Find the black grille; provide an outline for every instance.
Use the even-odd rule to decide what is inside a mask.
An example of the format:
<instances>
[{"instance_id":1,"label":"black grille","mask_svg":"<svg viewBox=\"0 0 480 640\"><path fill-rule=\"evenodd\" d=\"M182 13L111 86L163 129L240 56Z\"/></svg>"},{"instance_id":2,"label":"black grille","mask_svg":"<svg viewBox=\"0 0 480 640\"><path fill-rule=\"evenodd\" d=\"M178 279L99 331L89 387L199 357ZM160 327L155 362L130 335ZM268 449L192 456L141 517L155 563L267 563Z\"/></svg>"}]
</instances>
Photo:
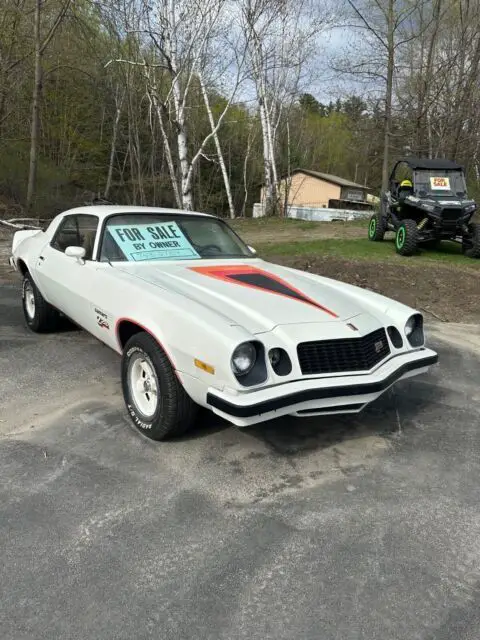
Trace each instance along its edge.
<instances>
[{"instance_id":1,"label":"black grille","mask_svg":"<svg viewBox=\"0 0 480 640\"><path fill-rule=\"evenodd\" d=\"M445 223L455 224L465 211L461 210L463 209L450 208L442 210L442 221Z\"/></svg>"},{"instance_id":2,"label":"black grille","mask_svg":"<svg viewBox=\"0 0 480 640\"><path fill-rule=\"evenodd\" d=\"M301 343L296 347L301 370L303 375L346 372L351 371L367 371L381 361L391 352L385 330L381 328L363 337L318 341Z\"/></svg>"}]
</instances>

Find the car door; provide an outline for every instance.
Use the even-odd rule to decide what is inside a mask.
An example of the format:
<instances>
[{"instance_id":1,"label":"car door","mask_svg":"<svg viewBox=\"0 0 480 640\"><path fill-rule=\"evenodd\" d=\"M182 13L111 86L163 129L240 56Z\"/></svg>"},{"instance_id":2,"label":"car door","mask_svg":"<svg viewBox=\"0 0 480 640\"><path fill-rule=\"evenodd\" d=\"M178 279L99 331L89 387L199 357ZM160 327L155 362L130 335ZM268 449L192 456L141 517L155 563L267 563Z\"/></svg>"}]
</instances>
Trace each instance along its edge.
<instances>
[{"instance_id":1,"label":"car door","mask_svg":"<svg viewBox=\"0 0 480 640\"><path fill-rule=\"evenodd\" d=\"M37 261L35 271L40 289L51 304L84 328L95 333L96 317L92 310L95 300L95 292L98 287L97 276L97 263L92 261L94 244L99 222L98 216L83 214L75 214L64 217L50 243L44 247ZM65 255L65 250L70 246L84 247L86 252L84 261Z\"/></svg>"}]
</instances>

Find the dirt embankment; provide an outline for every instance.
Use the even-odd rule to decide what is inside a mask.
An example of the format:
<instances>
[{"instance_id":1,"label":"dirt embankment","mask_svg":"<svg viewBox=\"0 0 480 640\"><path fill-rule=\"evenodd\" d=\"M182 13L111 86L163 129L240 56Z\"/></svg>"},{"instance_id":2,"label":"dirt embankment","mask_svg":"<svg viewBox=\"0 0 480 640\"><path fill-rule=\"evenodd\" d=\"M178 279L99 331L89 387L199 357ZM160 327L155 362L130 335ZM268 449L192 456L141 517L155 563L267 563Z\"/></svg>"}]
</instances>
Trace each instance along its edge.
<instances>
[{"instance_id":1,"label":"dirt embankment","mask_svg":"<svg viewBox=\"0 0 480 640\"><path fill-rule=\"evenodd\" d=\"M270 256L270 261L353 284L379 293L425 312L438 320L460 323L480 323L480 280L477 272L433 263L428 265L394 264L342 259L326 256L278 257Z\"/></svg>"}]
</instances>

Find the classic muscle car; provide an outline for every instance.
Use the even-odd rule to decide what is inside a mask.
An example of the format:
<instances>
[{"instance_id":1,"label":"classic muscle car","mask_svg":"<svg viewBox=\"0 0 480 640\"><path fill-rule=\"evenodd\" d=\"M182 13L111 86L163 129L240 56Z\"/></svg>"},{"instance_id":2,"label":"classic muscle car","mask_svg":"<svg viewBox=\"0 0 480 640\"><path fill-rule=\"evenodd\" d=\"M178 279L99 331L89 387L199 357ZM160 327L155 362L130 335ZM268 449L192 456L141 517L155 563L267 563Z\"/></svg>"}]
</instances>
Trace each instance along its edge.
<instances>
[{"instance_id":1,"label":"classic muscle car","mask_svg":"<svg viewBox=\"0 0 480 640\"><path fill-rule=\"evenodd\" d=\"M401 379L426 372L439 356L425 346L422 313L363 288L264 261L222 220L206 214L171 209L101 205L72 209L57 216L43 231L23 230L14 234L11 263L23 277L22 298L26 324L35 332L53 331L63 315L121 354L121 375L126 408L138 430L158 441L192 427L199 406L209 409L241 428L283 415L306 416L358 412Z\"/></svg>"}]
</instances>

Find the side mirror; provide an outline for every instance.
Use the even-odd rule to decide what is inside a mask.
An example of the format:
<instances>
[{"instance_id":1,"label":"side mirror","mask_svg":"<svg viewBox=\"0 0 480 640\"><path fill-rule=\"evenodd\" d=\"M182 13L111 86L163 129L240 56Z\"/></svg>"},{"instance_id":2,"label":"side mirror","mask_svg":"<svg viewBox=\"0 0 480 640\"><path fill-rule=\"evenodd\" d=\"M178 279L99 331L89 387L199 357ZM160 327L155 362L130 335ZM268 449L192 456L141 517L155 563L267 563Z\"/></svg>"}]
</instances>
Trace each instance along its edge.
<instances>
[{"instance_id":1,"label":"side mirror","mask_svg":"<svg viewBox=\"0 0 480 640\"><path fill-rule=\"evenodd\" d=\"M84 264L84 258L86 254L86 251L84 247L72 246L68 246L65 251L65 255L69 257L75 258L80 264Z\"/></svg>"},{"instance_id":2,"label":"side mirror","mask_svg":"<svg viewBox=\"0 0 480 640\"><path fill-rule=\"evenodd\" d=\"M257 252L252 246L248 245L247 244L248 249L254 254L255 254L256 256Z\"/></svg>"}]
</instances>

